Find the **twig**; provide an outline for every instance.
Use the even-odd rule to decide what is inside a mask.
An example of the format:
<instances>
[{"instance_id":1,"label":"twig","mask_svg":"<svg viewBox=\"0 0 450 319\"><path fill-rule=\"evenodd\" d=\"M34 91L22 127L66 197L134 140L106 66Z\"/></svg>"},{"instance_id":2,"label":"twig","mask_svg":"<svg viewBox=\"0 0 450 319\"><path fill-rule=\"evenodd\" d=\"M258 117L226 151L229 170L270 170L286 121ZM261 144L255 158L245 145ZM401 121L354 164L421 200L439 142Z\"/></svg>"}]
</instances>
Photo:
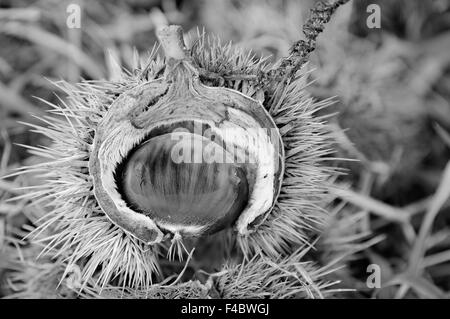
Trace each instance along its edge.
<instances>
[{"instance_id":1,"label":"twig","mask_svg":"<svg viewBox=\"0 0 450 319\"><path fill-rule=\"evenodd\" d=\"M290 50L290 55L282 60L279 67L275 70L270 71L268 75L270 79L279 78L291 79L296 73L308 60L310 53L316 49L316 40L319 34L324 30L325 24L330 21L331 17L338 7L348 2L350 0L336 0L330 3L319 2L310 10L310 16L303 26L303 33L305 37L305 40L300 40L294 43Z\"/></svg>"},{"instance_id":2,"label":"twig","mask_svg":"<svg viewBox=\"0 0 450 319\"><path fill-rule=\"evenodd\" d=\"M421 266L425 268L450 261L450 250L449 250L434 254L430 256L425 257Z\"/></svg>"},{"instance_id":3,"label":"twig","mask_svg":"<svg viewBox=\"0 0 450 319\"><path fill-rule=\"evenodd\" d=\"M440 184L435 194L427 212L423 221L416 241L411 253L410 258L410 272L417 274L420 269L421 262L420 262L423 257L425 250L425 242L433 224L434 220L441 208L450 196L450 163L449 161L446 167Z\"/></svg>"},{"instance_id":4,"label":"twig","mask_svg":"<svg viewBox=\"0 0 450 319\"><path fill-rule=\"evenodd\" d=\"M193 248L189 254L188 256L184 267L173 283L169 284L172 286L176 284L181 280L183 275L188 267L189 263L191 260L193 256L193 254L195 250L195 248Z\"/></svg>"},{"instance_id":5,"label":"twig","mask_svg":"<svg viewBox=\"0 0 450 319\"><path fill-rule=\"evenodd\" d=\"M361 208L371 212L384 218L393 221L403 223L408 221L410 215L401 209L393 207L382 202L374 199L368 196L362 195L347 189L339 188L333 188L329 190L332 194L348 202Z\"/></svg>"},{"instance_id":6,"label":"twig","mask_svg":"<svg viewBox=\"0 0 450 319\"><path fill-rule=\"evenodd\" d=\"M421 226L420 230L413 247L410 255L408 267L404 274L411 276L418 276L424 266L424 256L426 249L426 239L430 231L436 216L442 207L450 196L450 162L448 162L442 177L441 182L431 202ZM411 285L407 283L402 283L396 294L397 298L402 298L408 291L411 287Z\"/></svg>"},{"instance_id":7,"label":"twig","mask_svg":"<svg viewBox=\"0 0 450 319\"><path fill-rule=\"evenodd\" d=\"M338 7L348 2L350 0L336 0L330 3L319 2L311 9L310 16L303 26L303 33L306 40L299 40L292 45L289 56L282 59L279 66L275 69L266 72L261 70L258 74L254 75L230 74L225 76L209 72L204 72L200 74L204 79L214 80L218 80L222 83L226 80L240 80L257 81L264 86L268 86L272 83L280 81L286 81L294 77L297 71L308 61L310 53L314 51L316 47L316 40L319 34L324 30L325 24L329 22L331 17Z\"/></svg>"}]
</instances>

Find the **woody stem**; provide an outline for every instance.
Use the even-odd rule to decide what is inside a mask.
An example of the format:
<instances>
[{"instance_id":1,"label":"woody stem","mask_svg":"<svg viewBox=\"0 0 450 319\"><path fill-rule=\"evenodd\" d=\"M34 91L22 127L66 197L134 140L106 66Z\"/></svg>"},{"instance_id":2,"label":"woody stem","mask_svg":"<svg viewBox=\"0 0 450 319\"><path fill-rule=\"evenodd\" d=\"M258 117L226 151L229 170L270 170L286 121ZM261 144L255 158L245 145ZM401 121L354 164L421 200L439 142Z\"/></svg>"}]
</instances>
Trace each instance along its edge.
<instances>
[{"instance_id":1,"label":"woody stem","mask_svg":"<svg viewBox=\"0 0 450 319\"><path fill-rule=\"evenodd\" d=\"M335 0L329 3L319 2L311 9L309 18L308 19L303 26L303 33L305 37L305 40L299 40L292 45L289 56L282 59L280 66L269 74L269 78L284 78L288 79L294 76L297 71L308 61L310 53L316 49L316 40L319 34L324 30L325 24L330 21L331 17L338 7L348 2L350 0Z\"/></svg>"},{"instance_id":2,"label":"woody stem","mask_svg":"<svg viewBox=\"0 0 450 319\"><path fill-rule=\"evenodd\" d=\"M187 50L183 38L183 32L181 27L176 25L170 25L172 26L167 26L160 29L156 32L156 34L163 49L165 53L166 58L169 59L171 58L177 60L182 60L186 59L186 54Z\"/></svg>"}]
</instances>

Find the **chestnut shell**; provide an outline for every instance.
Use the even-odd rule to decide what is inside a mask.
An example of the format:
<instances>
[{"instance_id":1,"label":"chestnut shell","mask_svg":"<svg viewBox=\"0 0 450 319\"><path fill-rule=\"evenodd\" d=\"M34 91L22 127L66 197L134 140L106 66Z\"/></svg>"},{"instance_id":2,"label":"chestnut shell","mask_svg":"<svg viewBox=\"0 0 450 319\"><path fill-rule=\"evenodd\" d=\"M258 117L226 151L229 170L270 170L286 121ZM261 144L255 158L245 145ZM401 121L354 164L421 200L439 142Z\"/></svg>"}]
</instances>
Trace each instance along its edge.
<instances>
[{"instance_id":1,"label":"chestnut shell","mask_svg":"<svg viewBox=\"0 0 450 319\"><path fill-rule=\"evenodd\" d=\"M271 210L278 196L284 171L284 151L281 136L273 120L260 102L232 89L205 86L200 81L198 71L191 61L183 42L181 28L171 25L159 31L158 36L166 54L166 69L163 77L137 86L121 94L112 104L95 132L94 144L90 161L90 172L93 178L94 193L101 208L112 222L139 239L149 244L160 242L163 237L163 230L181 234L197 236L221 229L233 221L238 233L245 234L248 230L248 225ZM168 211L169 204L163 204L164 192L154 192L155 200L148 203L148 207L140 207L129 191L124 191L124 187L118 187L117 169L126 166L124 159L130 159L131 152L137 149L136 155L141 153L140 145L170 127L177 127L182 123L200 123L213 129L226 143L234 145L247 153L252 160L248 165L237 167L215 165L221 172L220 180L214 182L221 185L218 198L234 203L227 209L228 203L219 203L219 209L207 215L207 210L194 214L191 210L189 218L183 218L186 209ZM132 187L137 183L125 173L125 185ZM233 174L242 174L237 184L230 179L230 169ZM174 182L168 177L159 188L170 187ZM252 139L259 142L257 146L247 143ZM198 200L204 205L209 195ZM193 207L192 198L183 202ZM227 130L233 133L228 136L222 133ZM205 181L216 178L210 176L203 179Z\"/></svg>"}]
</instances>

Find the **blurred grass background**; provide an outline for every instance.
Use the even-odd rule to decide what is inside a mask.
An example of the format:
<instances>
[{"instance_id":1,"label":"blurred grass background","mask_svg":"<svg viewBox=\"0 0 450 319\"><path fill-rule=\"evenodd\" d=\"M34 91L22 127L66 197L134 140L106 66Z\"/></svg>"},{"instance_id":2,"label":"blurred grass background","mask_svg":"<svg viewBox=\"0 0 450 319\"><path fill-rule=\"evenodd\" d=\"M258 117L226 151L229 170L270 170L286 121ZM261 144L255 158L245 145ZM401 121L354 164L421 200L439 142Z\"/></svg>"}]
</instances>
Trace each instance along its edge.
<instances>
[{"instance_id":1,"label":"blurred grass background","mask_svg":"<svg viewBox=\"0 0 450 319\"><path fill-rule=\"evenodd\" d=\"M450 297L450 165L450 0L362 0L351 2L339 9L319 39L318 46L309 63L311 84L308 89L315 98L322 99L336 96L338 102L324 112L333 113L330 120L338 141L336 156L358 160L335 163L349 171L337 181L348 189L337 194L343 201L336 210L330 225L319 244L322 250L338 254L341 249L358 239L373 240L372 247L362 246L360 252L348 259L348 269L342 273L343 286L360 290L353 297L422 297ZM188 34L198 27L261 55L271 55L273 60L287 55L290 45L301 37L301 26L315 0L272 0L205 0L201 1L173 0L76 1L40 0L0 0L0 176L10 173L13 169L37 161L17 144L46 145L47 141L19 122L35 122L31 114L42 115L48 107L37 97L55 103L65 95L50 83L62 79L75 83L82 79L112 78L115 65L111 56L126 68L130 68L136 50L141 53L150 51L156 40L154 29L161 24L180 24ZM0 272L8 268L4 238L29 222L30 210L23 201L6 201L18 193L14 187L34 184L30 177L20 176L14 179L0 180ZM383 289L371 290L366 285L367 267L371 262L381 266ZM380 4L381 11L381 29L368 29L366 7L372 3ZM66 24L68 5L76 3L81 6L81 29L69 29ZM324 254L320 258L332 258Z\"/></svg>"}]
</instances>

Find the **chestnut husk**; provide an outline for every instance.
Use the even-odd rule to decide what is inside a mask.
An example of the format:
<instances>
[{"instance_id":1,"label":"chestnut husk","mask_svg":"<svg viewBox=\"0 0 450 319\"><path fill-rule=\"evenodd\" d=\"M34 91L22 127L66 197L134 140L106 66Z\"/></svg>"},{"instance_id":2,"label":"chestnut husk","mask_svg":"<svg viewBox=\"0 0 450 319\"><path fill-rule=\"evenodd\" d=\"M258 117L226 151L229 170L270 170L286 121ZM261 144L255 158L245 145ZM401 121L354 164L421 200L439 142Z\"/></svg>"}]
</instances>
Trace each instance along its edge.
<instances>
[{"instance_id":1,"label":"chestnut husk","mask_svg":"<svg viewBox=\"0 0 450 319\"><path fill-rule=\"evenodd\" d=\"M247 205L233 224L240 234L247 234L249 224L272 208L279 194L284 170L284 151L282 139L277 127L261 102L229 88L207 86L201 82L198 70L191 61L183 40L181 27L170 26L159 30L158 35L166 56L164 73L162 77L139 85L121 94L111 105L107 113L95 131L95 138L89 165L90 173L93 179L95 197L103 211L113 223L148 244L161 242L165 233L169 232L192 236L197 236L205 234L212 230L220 230L223 225L186 223L182 224L173 224L156 214L143 214L132 209L118 189L115 170L132 149L148 139L152 133L165 127L188 121L197 122L208 125L219 132L227 127L241 128L249 132L267 132L265 137L259 133L252 137L263 141L261 145L249 150L256 164L248 170L248 179L250 192ZM241 147L245 148L245 136L237 134L231 137L233 143L242 143Z\"/></svg>"}]
</instances>

